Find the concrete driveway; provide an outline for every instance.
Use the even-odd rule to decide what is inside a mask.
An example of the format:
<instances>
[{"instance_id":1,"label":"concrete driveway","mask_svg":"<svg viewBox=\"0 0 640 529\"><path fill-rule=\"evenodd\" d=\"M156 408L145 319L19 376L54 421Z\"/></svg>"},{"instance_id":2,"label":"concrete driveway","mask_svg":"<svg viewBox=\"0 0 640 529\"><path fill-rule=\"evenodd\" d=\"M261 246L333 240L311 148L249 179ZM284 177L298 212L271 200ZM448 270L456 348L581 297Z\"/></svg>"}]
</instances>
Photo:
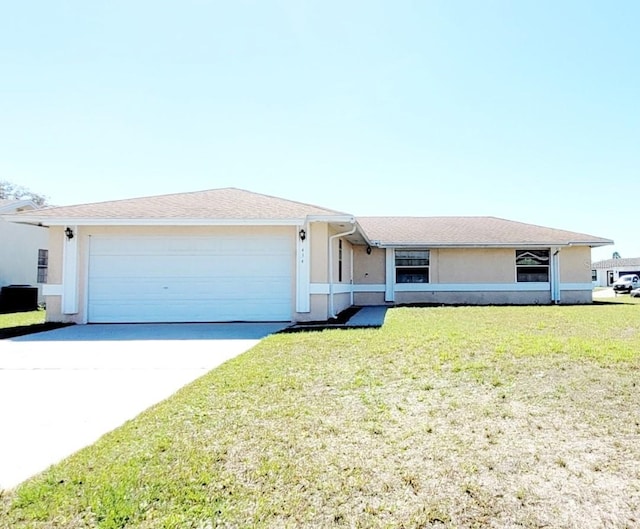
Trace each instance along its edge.
<instances>
[{"instance_id":1,"label":"concrete driveway","mask_svg":"<svg viewBox=\"0 0 640 529\"><path fill-rule=\"evenodd\" d=\"M251 348L265 336L283 328L286 324L238 324L159 324L74 326L8 340L0 340L0 489L11 488L97 439L154 404L167 398L183 386L224 362Z\"/></svg>"},{"instance_id":2,"label":"concrete driveway","mask_svg":"<svg viewBox=\"0 0 640 529\"><path fill-rule=\"evenodd\" d=\"M600 299L611 298L616 297L616 293L613 290L613 288L606 288L598 290L594 290L593 295L593 299Z\"/></svg>"}]
</instances>

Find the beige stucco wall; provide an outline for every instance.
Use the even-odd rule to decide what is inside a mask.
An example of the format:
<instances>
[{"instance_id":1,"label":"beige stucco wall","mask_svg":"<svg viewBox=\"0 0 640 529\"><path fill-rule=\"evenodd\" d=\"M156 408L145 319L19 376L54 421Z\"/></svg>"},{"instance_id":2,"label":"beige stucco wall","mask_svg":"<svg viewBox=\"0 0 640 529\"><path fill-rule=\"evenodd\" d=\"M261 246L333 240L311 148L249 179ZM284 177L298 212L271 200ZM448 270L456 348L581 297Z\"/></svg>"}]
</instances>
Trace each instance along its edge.
<instances>
[{"instance_id":1,"label":"beige stucco wall","mask_svg":"<svg viewBox=\"0 0 640 529\"><path fill-rule=\"evenodd\" d=\"M292 321L322 321L329 317L328 294L310 294L310 313L296 313L296 256L294 251L298 229L293 227L125 227L92 226L77 229L79 278L78 287L79 313L75 315L62 315L60 296L47 296L47 318L51 321L67 321L82 322L85 318L89 258L88 253L90 235L129 236L178 236L255 235L260 234L269 235L288 234L291 238L292 250L291 315ZM432 249L430 257L430 284L513 284L515 290L515 249ZM333 243L333 271L334 283L338 288L334 297L334 311L338 313L351 305L351 294L341 292L353 285L376 285L382 288L385 283L386 249L372 248L371 254L366 254L366 246L353 246L343 238L343 278L339 283L338 264L338 238ZM549 291L525 292L514 291L500 292L395 292L395 304L412 303L530 304L551 302ZM310 271L311 283L326 287L329 281L328 264L328 237L335 233L324 223L311 223L309 227ZM561 249L561 283L591 283L590 248L573 247ZM49 284L59 284L62 280L62 270L64 238L64 227L51 227L49 231ZM353 298L356 305L375 305L384 303L384 291L374 292L355 292ZM562 301L569 303L591 302L591 291L573 291L562 293ZM353 278L351 261L353 249Z\"/></svg>"},{"instance_id":2,"label":"beige stucco wall","mask_svg":"<svg viewBox=\"0 0 640 529\"><path fill-rule=\"evenodd\" d=\"M431 282L436 283L513 283L515 279L515 251L511 249L439 249L431 251L430 261L431 269Z\"/></svg>"},{"instance_id":3,"label":"beige stucco wall","mask_svg":"<svg viewBox=\"0 0 640 529\"><path fill-rule=\"evenodd\" d=\"M80 323L86 321L86 308L90 237L99 235L106 236L120 236L124 237L147 236L159 237L164 236L188 236L192 237L230 235L238 236L249 235L290 235L292 243L292 260L291 264L292 276L290 297L292 301L291 314L291 319L295 320L295 294L296 262L295 249L297 230L294 226L252 226L248 227L238 226L209 226L159 226L155 227L137 226L82 226L75 231L78 239L78 304L79 310L77 314L61 314L61 296L47 296L47 320ZM50 284L59 284L62 280L63 249L65 236L63 227L51 227L50 232L50 247L49 264Z\"/></svg>"},{"instance_id":4,"label":"beige stucco wall","mask_svg":"<svg viewBox=\"0 0 640 529\"><path fill-rule=\"evenodd\" d=\"M570 247L566 248L562 248L560 252L560 281L566 283L591 283L591 248L587 247Z\"/></svg>"},{"instance_id":5,"label":"beige stucco wall","mask_svg":"<svg viewBox=\"0 0 640 529\"><path fill-rule=\"evenodd\" d=\"M371 254L366 254L366 246L354 246L354 284L385 284L386 250L379 248L371 248Z\"/></svg>"},{"instance_id":6,"label":"beige stucco wall","mask_svg":"<svg viewBox=\"0 0 640 529\"><path fill-rule=\"evenodd\" d=\"M360 306L369 306L378 305L393 304L385 302L385 297L384 292L355 292L354 297L354 304Z\"/></svg>"},{"instance_id":7,"label":"beige stucco wall","mask_svg":"<svg viewBox=\"0 0 640 529\"><path fill-rule=\"evenodd\" d=\"M304 322L313 321L325 321L328 317L328 295L311 294L310 301L311 311L308 313L303 313L297 314L296 321Z\"/></svg>"},{"instance_id":8,"label":"beige stucco wall","mask_svg":"<svg viewBox=\"0 0 640 529\"><path fill-rule=\"evenodd\" d=\"M395 291L395 304L424 303L451 304L543 304L551 302L550 290L530 291L518 290L515 266L515 249L470 249L430 249L430 285L483 285L513 285L513 290L498 291L492 290L475 292L465 291L446 291L442 292L430 291L425 285L425 291L405 292ZM591 270L590 247L570 247L560 249L560 283L579 284L591 284ZM366 255L366 247L355 247L355 286L368 284L385 285L386 253L381 249L373 249L371 255ZM561 303L591 303L591 290L566 290L561 292ZM383 292L356 292L354 296L355 305L385 304Z\"/></svg>"}]
</instances>

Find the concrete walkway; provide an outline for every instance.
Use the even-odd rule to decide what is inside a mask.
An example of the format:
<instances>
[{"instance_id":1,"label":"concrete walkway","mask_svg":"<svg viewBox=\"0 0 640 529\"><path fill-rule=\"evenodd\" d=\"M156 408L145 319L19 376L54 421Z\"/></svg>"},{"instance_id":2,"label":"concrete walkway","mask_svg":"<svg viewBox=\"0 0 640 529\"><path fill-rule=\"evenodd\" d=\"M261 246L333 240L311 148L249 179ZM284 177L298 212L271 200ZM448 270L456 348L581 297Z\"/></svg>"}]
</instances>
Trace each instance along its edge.
<instances>
[{"instance_id":1,"label":"concrete walkway","mask_svg":"<svg viewBox=\"0 0 640 529\"><path fill-rule=\"evenodd\" d=\"M0 404L0 489L11 488L97 439L217 366L254 346L262 338L283 328L286 324L158 324L152 325L92 325L74 326L8 340L0 340Z\"/></svg>"},{"instance_id":2,"label":"concrete walkway","mask_svg":"<svg viewBox=\"0 0 640 529\"><path fill-rule=\"evenodd\" d=\"M384 323L388 307L384 306L370 306L366 307L362 307L352 318L351 317L345 325L345 327L381 327Z\"/></svg>"}]
</instances>

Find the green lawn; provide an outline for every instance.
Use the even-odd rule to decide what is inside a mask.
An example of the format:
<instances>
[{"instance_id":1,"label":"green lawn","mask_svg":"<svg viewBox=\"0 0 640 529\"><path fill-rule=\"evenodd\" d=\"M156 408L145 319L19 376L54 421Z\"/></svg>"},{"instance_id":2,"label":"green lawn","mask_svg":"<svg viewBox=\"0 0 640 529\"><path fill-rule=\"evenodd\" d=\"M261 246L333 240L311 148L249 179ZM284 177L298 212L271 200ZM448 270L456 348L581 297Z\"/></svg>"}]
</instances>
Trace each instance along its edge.
<instances>
[{"instance_id":1,"label":"green lawn","mask_svg":"<svg viewBox=\"0 0 640 529\"><path fill-rule=\"evenodd\" d=\"M4 314L0 314L0 340L12 338L19 336L51 330L64 326L69 325L68 323L50 322L45 322L46 312L43 308L35 311L23 312Z\"/></svg>"},{"instance_id":2,"label":"green lawn","mask_svg":"<svg viewBox=\"0 0 640 529\"><path fill-rule=\"evenodd\" d=\"M45 319L45 310L36 310L36 311L12 313L6 314L0 314L0 329L5 329L9 328L40 324L44 323Z\"/></svg>"},{"instance_id":3,"label":"green lawn","mask_svg":"<svg viewBox=\"0 0 640 529\"><path fill-rule=\"evenodd\" d=\"M640 307L627 297L623 300L587 306L402 308L390 310L383 329L298 333L272 336L247 353L221 366L145 413L0 499L0 526L10 528L212 528L216 527L467 528L631 528L640 525Z\"/></svg>"}]
</instances>

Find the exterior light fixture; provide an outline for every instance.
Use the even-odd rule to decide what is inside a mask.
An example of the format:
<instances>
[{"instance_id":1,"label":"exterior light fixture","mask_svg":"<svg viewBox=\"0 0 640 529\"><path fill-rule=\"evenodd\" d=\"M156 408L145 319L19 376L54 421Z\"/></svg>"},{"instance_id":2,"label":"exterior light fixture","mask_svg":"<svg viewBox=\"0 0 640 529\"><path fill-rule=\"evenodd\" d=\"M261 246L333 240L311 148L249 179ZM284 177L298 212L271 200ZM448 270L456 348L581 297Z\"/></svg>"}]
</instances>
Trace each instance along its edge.
<instances>
[{"instance_id":1,"label":"exterior light fixture","mask_svg":"<svg viewBox=\"0 0 640 529\"><path fill-rule=\"evenodd\" d=\"M366 249L366 253L369 255L371 254L372 250L371 246L368 245Z\"/></svg>"},{"instance_id":2,"label":"exterior light fixture","mask_svg":"<svg viewBox=\"0 0 640 529\"><path fill-rule=\"evenodd\" d=\"M303 229L302 228L299 232L299 236L301 241L304 241L306 238L306 231Z\"/></svg>"},{"instance_id":3,"label":"exterior light fixture","mask_svg":"<svg viewBox=\"0 0 640 529\"><path fill-rule=\"evenodd\" d=\"M69 240L73 239L74 235L74 234L73 230L69 227L67 227L64 232L68 240Z\"/></svg>"}]
</instances>

